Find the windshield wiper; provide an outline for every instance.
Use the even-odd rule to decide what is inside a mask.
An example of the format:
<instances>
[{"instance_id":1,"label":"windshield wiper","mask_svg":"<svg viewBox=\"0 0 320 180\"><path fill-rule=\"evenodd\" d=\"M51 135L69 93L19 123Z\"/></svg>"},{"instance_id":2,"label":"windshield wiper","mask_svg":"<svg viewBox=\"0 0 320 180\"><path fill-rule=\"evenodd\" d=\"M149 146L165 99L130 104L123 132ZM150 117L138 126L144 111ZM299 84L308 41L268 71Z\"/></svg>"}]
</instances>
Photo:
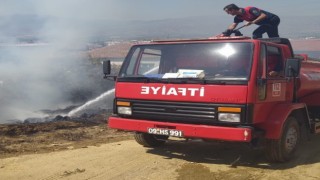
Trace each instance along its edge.
<instances>
[{"instance_id":1,"label":"windshield wiper","mask_svg":"<svg viewBox=\"0 0 320 180\"><path fill-rule=\"evenodd\" d=\"M210 80L206 79L192 78L171 78L166 80L168 80L168 83L187 84L187 83L192 84L214 84L225 85L226 83L225 81L219 80Z\"/></svg>"},{"instance_id":2,"label":"windshield wiper","mask_svg":"<svg viewBox=\"0 0 320 180\"><path fill-rule=\"evenodd\" d=\"M162 82L162 79L157 78L153 77L148 77L141 75L134 75L130 76L122 77L118 78L118 81L122 81L135 82L139 82L143 81L145 83L158 82Z\"/></svg>"}]
</instances>

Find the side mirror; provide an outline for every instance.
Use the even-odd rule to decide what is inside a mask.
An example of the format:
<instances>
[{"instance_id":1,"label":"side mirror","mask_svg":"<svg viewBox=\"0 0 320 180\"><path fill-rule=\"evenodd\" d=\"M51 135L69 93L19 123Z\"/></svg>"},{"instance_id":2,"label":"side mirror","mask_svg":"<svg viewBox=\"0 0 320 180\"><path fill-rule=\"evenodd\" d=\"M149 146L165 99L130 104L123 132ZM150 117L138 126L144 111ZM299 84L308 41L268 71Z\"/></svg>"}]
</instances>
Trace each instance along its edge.
<instances>
[{"instance_id":1,"label":"side mirror","mask_svg":"<svg viewBox=\"0 0 320 180\"><path fill-rule=\"evenodd\" d=\"M285 77L298 77L300 73L301 61L302 60L296 59L287 59L285 66Z\"/></svg>"},{"instance_id":2,"label":"side mirror","mask_svg":"<svg viewBox=\"0 0 320 180\"><path fill-rule=\"evenodd\" d=\"M106 76L111 74L111 64L110 60L105 60L107 61L103 61L103 72L105 76Z\"/></svg>"},{"instance_id":3,"label":"side mirror","mask_svg":"<svg viewBox=\"0 0 320 180\"><path fill-rule=\"evenodd\" d=\"M115 75L110 75L111 73L111 61L109 60L104 61L102 62L103 68L104 78L107 79L111 78L115 81L117 76Z\"/></svg>"}]
</instances>

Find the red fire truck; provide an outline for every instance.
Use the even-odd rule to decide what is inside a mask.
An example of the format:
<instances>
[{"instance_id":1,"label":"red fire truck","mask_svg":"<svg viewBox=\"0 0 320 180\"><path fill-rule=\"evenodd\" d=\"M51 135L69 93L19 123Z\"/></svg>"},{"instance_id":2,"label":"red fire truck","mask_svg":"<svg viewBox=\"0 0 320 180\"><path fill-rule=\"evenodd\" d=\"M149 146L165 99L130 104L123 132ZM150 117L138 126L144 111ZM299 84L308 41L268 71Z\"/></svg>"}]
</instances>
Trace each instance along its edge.
<instances>
[{"instance_id":1,"label":"red fire truck","mask_svg":"<svg viewBox=\"0 0 320 180\"><path fill-rule=\"evenodd\" d=\"M301 140L320 131L320 61L310 60L306 58L295 58L289 39L282 38L254 39L247 37L220 37L209 39L174 40L146 42L132 46L125 59L118 75L110 75L110 61L103 62L103 68L106 77L112 77L116 80L115 87L114 111L108 121L109 127L134 132L136 141L143 146L156 147L165 143L170 136L184 138L197 138L209 140L231 141L249 143L263 142L267 157L273 161L283 162L292 158Z\"/></svg>"}]
</instances>

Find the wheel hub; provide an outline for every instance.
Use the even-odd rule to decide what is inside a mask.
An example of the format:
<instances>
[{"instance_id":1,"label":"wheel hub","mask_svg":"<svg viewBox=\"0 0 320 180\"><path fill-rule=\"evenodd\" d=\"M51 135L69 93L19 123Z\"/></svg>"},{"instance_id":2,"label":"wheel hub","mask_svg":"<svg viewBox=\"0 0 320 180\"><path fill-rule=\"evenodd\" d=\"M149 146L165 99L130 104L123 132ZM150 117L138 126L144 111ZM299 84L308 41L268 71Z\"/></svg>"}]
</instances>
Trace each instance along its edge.
<instances>
[{"instance_id":1,"label":"wheel hub","mask_svg":"<svg viewBox=\"0 0 320 180\"><path fill-rule=\"evenodd\" d=\"M298 139L297 131L294 127L290 127L292 128L289 128L286 136L285 149L286 147L287 152L291 152L296 146Z\"/></svg>"}]
</instances>

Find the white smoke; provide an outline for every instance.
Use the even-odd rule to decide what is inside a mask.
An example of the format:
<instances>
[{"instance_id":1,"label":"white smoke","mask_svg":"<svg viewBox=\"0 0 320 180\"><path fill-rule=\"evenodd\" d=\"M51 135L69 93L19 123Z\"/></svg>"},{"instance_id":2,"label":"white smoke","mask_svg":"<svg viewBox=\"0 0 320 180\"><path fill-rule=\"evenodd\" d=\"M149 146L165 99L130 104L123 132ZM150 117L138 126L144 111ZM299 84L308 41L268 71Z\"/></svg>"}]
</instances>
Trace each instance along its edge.
<instances>
[{"instance_id":1,"label":"white smoke","mask_svg":"<svg viewBox=\"0 0 320 180\"><path fill-rule=\"evenodd\" d=\"M86 65L90 64L87 59L85 52L87 43L99 32L101 27L108 26L101 23L103 19L108 19L112 10L112 3L107 1L100 0L96 1L80 0L57 1L29 0L20 1L16 0L2 2L0 8L0 124L7 120L23 120L29 117L41 117L40 109L61 108L72 104L69 97L71 91L76 90L92 91L98 89L89 77ZM100 73L102 79L102 72L95 72ZM26 22L31 19L31 22Z\"/></svg>"}]
</instances>

